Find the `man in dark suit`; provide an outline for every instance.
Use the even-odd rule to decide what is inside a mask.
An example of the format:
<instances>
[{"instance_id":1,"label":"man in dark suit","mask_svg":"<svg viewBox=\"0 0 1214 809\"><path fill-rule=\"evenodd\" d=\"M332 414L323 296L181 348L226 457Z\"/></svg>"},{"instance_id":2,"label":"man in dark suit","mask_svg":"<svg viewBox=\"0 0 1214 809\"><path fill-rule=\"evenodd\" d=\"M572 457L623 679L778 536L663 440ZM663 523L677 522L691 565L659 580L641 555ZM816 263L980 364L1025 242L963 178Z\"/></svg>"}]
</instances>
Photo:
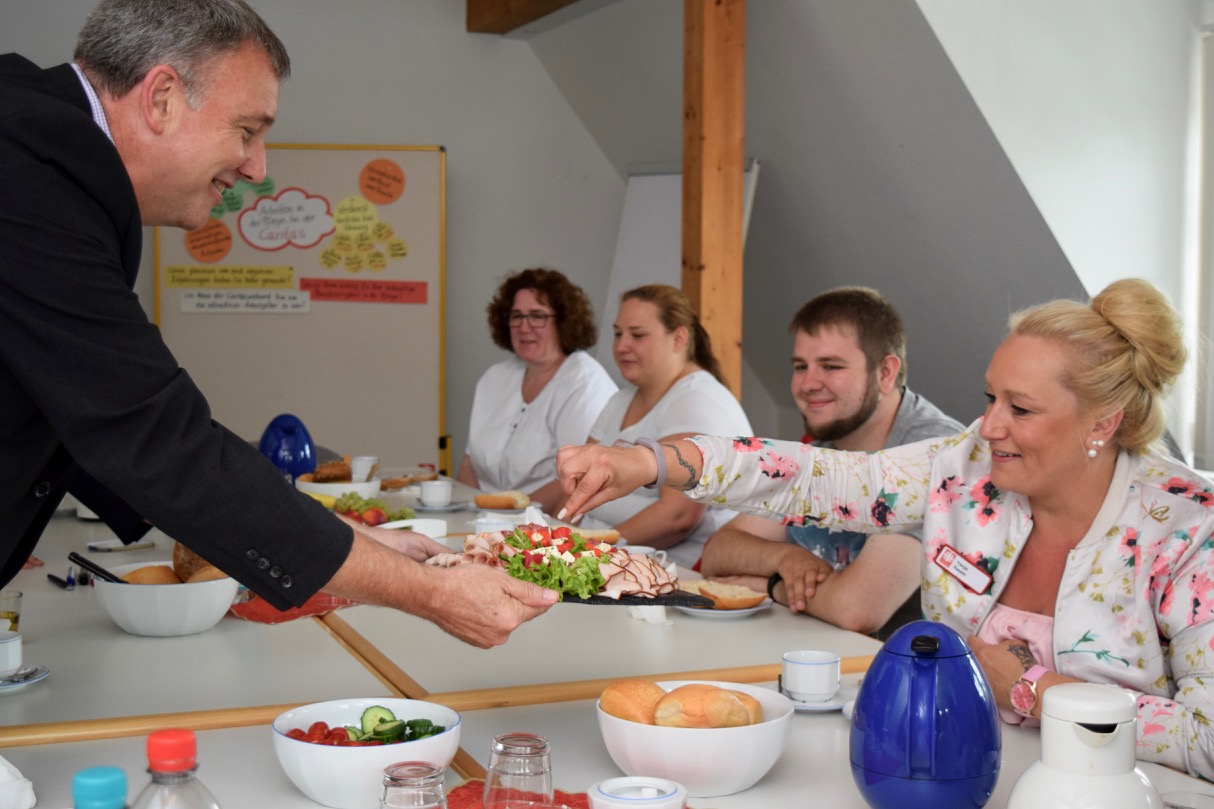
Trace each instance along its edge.
<instances>
[{"instance_id":1,"label":"man in dark suit","mask_svg":"<svg viewBox=\"0 0 1214 809\"><path fill-rule=\"evenodd\" d=\"M416 613L473 645L500 644L517 625L547 610L556 594L478 565L440 570L417 562L446 548L423 537L353 527L294 490L258 451L211 419L207 402L165 346L132 291L141 251L141 224L198 229L238 179L256 183L265 177L265 136L277 114L280 83L290 71L283 43L242 0L103 0L82 29L72 64L43 70L17 55L0 56L0 159L8 189L0 198L0 584L10 580L30 554L79 466L137 512L280 609L299 605L318 590Z\"/></svg>"}]
</instances>

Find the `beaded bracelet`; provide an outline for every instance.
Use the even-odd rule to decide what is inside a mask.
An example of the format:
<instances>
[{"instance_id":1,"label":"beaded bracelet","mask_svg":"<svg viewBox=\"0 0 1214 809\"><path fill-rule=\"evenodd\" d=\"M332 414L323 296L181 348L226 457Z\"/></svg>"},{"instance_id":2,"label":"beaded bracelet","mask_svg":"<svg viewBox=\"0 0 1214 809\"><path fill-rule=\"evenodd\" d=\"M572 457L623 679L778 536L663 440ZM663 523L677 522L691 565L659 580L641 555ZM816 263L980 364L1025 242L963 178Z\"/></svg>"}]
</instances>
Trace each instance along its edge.
<instances>
[{"instance_id":1,"label":"beaded bracelet","mask_svg":"<svg viewBox=\"0 0 1214 809\"><path fill-rule=\"evenodd\" d=\"M644 488L651 489L659 488L665 484L667 476L667 471L665 455L663 449L657 441L648 437L642 437L635 440L634 444L638 446L642 446L652 451L655 456L657 467L657 476L655 481L649 484L645 484Z\"/></svg>"}]
</instances>

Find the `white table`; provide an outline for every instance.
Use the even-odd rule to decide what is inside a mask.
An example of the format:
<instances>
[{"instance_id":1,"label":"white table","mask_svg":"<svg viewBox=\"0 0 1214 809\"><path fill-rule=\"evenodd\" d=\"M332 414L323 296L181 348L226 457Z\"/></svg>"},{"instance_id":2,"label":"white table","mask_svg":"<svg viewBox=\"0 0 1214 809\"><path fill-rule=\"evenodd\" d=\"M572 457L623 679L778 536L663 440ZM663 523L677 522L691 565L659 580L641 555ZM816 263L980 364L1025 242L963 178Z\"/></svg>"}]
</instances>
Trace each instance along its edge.
<instances>
[{"instance_id":1,"label":"white table","mask_svg":"<svg viewBox=\"0 0 1214 809\"><path fill-rule=\"evenodd\" d=\"M786 750L773 769L753 788L733 796L690 799L692 809L802 809L809 805L842 809L866 809L853 783L848 758L848 723L839 713L794 715ZM576 793L601 779L621 775L607 754L597 730L592 700L469 712L463 714L463 748L485 764L492 735L511 730L529 730L546 736L552 743L555 786ZM266 727L203 731L199 733L199 775L226 809L313 809L318 806L300 794L283 774L274 755ZM132 795L146 782L143 738L132 738L3 750L3 755L34 782L40 809L65 809L70 806L70 777L77 769L105 764L124 767L132 786ZM1003 725L1003 756L1000 776L989 808L1002 809L1018 776L1038 757L1038 731ZM1214 794L1214 787L1158 766L1139 763L1160 791L1186 790Z\"/></svg>"},{"instance_id":2,"label":"white table","mask_svg":"<svg viewBox=\"0 0 1214 809\"><path fill-rule=\"evenodd\" d=\"M89 540L113 537L106 527L64 515L54 518L36 552L46 565L20 572L9 586L24 592L21 622L25 662L49 667L50 677L17 690L0 692L0 726L317 701L352 696L389 695L392 691L311 617L271 626L225 616L215 628L196 635L179 637L143 637L126 634L106 614L90 586L64 592L46 578L48 572L61 577L67 573L67 552L74 550L105 565L171 560L172 541L157 530L148 535L156 541L155 549L92 554L85 549Z\"/></svg>"},{"instance_id":3,"label":"white table","mask_svg":"<svg viewBox=\"0 0 1214 809\"><path fill-rule=\"evenodd\" d=\"M666 607L668 623L654 624L631 617L628 607L605 605L557 604L542 616L516 629L507 643L487 651L451 642L435 625L389 609L361 606L342 610L339 616L431 692L440 692L762 664L778 664L782 653L790 649L825 648L845 656L874 654L881 645L869 637L845 631L778 606L743 619L713 620L688 615Z\"/></svg>"}]
</instances>

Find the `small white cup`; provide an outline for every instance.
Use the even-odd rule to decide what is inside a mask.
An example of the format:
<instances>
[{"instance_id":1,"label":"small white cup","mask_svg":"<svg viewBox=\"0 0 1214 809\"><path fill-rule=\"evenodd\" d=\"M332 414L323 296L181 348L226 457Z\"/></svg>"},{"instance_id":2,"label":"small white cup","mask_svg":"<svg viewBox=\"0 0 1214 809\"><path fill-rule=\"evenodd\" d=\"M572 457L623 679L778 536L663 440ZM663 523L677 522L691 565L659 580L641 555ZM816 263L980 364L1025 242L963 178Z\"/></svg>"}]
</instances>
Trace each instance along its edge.
<instances>
[{"instance_id":1,"label":"small white cup","mask_svg":"<svg viewBox=\"0 0 1214 809\"><path fill-rule=\"evenodd\" d=\"M834 652L811 650L785 652L782 657L780 689L794 701L805 703L822 702L830 700L838 691L840 683L840 656Z\"/></svg>"},{"instance_id":2,"label":"small white cup","mask_svg":"<svg viewBox=\"0 0 1214 809\"><path fill-rule=\"evenodd\" d=\"M355 456L350 460L351 476L352 481L356 483L367 482L371 475L374 469L378 466L379 460L377 456Z\"/></svg>"},{"instance_id":3,"label":"small white cup","mask_svg":"<svg viewBox=\"0 0 1214 809\"><path fill-rule=\"evenodd\" d=\"M627 545L620 546L630 554L635 555L640 555L652 557L658 564L664 566L667 560L667 552L663 549L657 549L651 546L625 544Z\"/></svg>"},{"instance_id":4,"label":"small white cup","mask_svg":"<svg viewBox=\"0 0 1214 809\"><path fill-rule=\"evenodd\" d=\"M22 641L22 636L19 632L9 631L2 631L0 635L0 677L5 677L12 674L21 668L23 662Z\"/></svg>"},{"instance_id":5,"label":"small white cup","mask_svg":"<svg viewBox=\"0 0 1214 809\"><path fill-rule=\"evenodd\" d=\"M449 505L452 497L452 480L447 480L422 481L420 499L423 504L432 507L440 507Z\"/></svg>"},{"instance_id":6,"label":"small white cup","mask_svg":"<svg viewBox=\"0 0 1214 809\"><path fill-rule=\"evenodd\" d=\"M683 809L686 805L687 789L679 783L667 779L641 776L611 778L595 783L587 791L588 802L591 809Z\"/></svg>"}]
</instances>

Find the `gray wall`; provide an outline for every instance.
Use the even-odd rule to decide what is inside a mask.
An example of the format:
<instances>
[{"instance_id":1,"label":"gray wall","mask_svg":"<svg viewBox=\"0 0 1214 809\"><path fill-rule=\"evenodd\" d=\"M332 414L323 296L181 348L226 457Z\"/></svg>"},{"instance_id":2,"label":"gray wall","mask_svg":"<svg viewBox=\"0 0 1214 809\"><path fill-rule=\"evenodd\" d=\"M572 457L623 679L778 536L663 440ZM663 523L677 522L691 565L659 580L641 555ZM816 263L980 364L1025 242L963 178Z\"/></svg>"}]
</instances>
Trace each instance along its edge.
<instances>
[{"instance_id":1,"label":"gray wall","mask_svg":"<svg viewBox=\"0 0 1214 809\"><path fill-rule=\"evenodd\" d=\"M747 12L747 154L763 161L746 251L743 402L759 432L792 436L801 428L786 391L789 344L783 325L801 302L823 289L852 282L877 286L899 306L909 324L911 384L963 421L981 408L982 372L1010 311L1049 297L1083 294L1103 255L1137 255L1148 275L1179 296L1187 287L1167 279L1183 235L1162 226L1180 216L1174 200L1184 192L1186 119L1173 91L1192 71L1192 56L1176 43L1195 34L1195 0L1158 0L1147 13L1139 0L964 0L751 0ZM602 307L629 167L680 163L682 3L677 0L582 0L544 24L505 38L464 33L462 0L252 0L289 45L296 65L272 139L282 142L438 143L449 147L448 425L459 450L478 373L499 355L484 332L483 305L503 272L534 263L565 269ZM92 0L10 2L4 3L0 50L20 50L45 65L64 60ZM1129 137L1121 161L1094 161L1086 146ZM387 407L376 417L404 418Z\"/></svg>"},{"instance_id":2,"label":"gray wall","mask_svg":"<svg viewBox=\"0 0 1214 809\"><path fill-rule=\"evenodd\" d=\"M270 140L285 143L438 144L448 148L447 264L448 322L447 430L455 436L459 460L476 378L502 354L490 342L483 312L493 290L507 271L541 264L562 269L599 301L605 294L623 200L624 181L558 91L526 42L464 32L463 3L456 0L251 0L287 45L293 59L293 76L284 86L279 119ZM0 0L0 52L18 51L45 67L69 60L77 31L95 0ZM381 420L385 431L408 416L388 402L363 402L351 397L357 417ZM147 239L139 290L148 307L152 299L151 239ZM388 372L408 373L408 346L401 346L401 366ZM424 458L392 458L385 463L416 463Z\"/></svg>"}]
</instances>

